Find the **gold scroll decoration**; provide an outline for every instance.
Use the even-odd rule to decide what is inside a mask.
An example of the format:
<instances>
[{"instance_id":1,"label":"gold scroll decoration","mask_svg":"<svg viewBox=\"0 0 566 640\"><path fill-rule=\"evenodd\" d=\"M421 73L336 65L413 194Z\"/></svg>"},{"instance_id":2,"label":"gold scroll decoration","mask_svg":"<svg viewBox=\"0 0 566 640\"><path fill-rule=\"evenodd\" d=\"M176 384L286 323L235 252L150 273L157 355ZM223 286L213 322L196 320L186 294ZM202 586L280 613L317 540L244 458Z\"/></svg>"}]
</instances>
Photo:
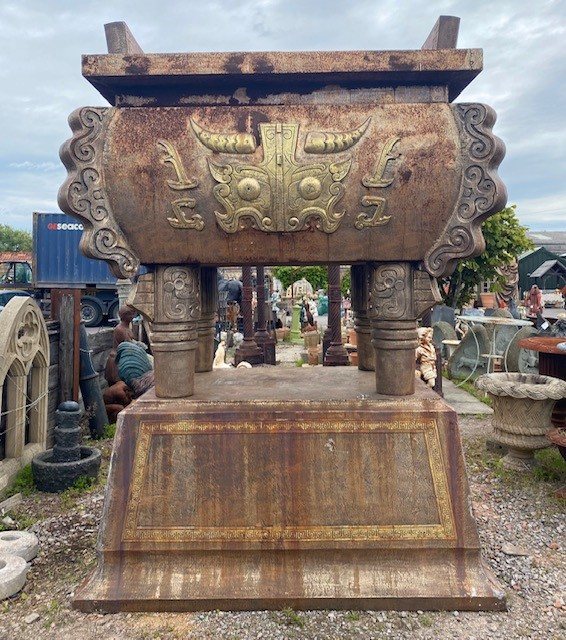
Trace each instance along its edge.
<instances>
[{"instance_id":1,"label":"gold scroll decoration","mask_svg":"<svg viewBox=\"0 0 566 640\"><path fill-rule=\"evenodd\" d=\"M165 180L169 188L174 191L180 191L194 189L199 185L197 179L189 180L189 179L179 154L173 144L166 140L161 139L156 142L163 154L160 161L163 165L170 165L173 169L176 176L176 180L169 179ZM204 222L202 218L198 213L186 214L184 209L193 210L196 205L196 199L186 196L172 200L171 204L174 216L166 218L172 227L189 229L202 230L204 227Z\"/></svg>"},{"instance_id":2,"label":"gold scroll decoration","mask_svg":"<svg viewBox=\"0 0 566 640\"><path fill-rule=\"evenodd\" d=\"M365 176L362 180L363 187L372 188L384 188L389 186L393 183L394 175L387 176L388 165L400 156L394 151L396 146L401 139L397 137L390 137L386 141L378 159L373 175ZM360 212L355 220L355 227L360 230L366 227L382 226L388 223L392 215L386 215L386 198L379 196L367 195L362 198L361 205L367 207L375 207L372 213Z\"/></svg>"}]
</instances>

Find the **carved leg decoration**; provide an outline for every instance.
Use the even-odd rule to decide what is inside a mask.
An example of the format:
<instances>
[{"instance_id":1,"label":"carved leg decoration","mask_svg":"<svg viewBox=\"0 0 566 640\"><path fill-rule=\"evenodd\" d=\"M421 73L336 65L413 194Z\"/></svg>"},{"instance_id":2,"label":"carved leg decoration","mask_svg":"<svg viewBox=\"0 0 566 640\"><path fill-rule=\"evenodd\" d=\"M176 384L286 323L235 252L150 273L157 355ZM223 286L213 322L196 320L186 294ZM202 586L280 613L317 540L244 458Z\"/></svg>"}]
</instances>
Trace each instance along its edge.
<instances>
[{"instance_id":1,"label":"carved leg decoration","mask_svg":"<svg viewBox=\"0 0 566 640\"><path fill-rule=\"evenodd\" d=\"M356 336L358 360L358 369L366 371L375 370L375 356L373 347L371 343L371 325L368 313L369 281L368 269L367 265L353 265L351 268L351 284L353 317Z\"/></svg>"},{"instance_id":2,"label":"carved leg decoration","mask_svg":"<svg viewBox=\"0 0 566 640\"><path fill-rule=\"evenodd\" d=\"M410 262L374 264L371 270L370 295L370 312L372 332L372 344L375 350L376 390L378 394L401 396L414 394L415 385L415 350L418 345L416 326L416 320L424 311L440 299L436 280L423 271L418 271Z\"/></svg>"},{"instance_id":3,"label":"carved leg decoration","mask_svg":"<svg viewBox=\"0 0 566 640\"><path fill-rule=\"evenodd\" d=\"M146 274L140 277L130 304L142 313L149 323L149 335L155 362L155 391L158 398L179 398L193 395L197 340L197 324L200 314L199 271L198 267L184 266L157 266L155 272Z\"/></svg>"},{"instance_id":4,"label":"carved leg decoration","mask_svg":"<svg viewBox=\"0 0 566 640\"><path fill-rule=\"evenodd\" d=\"M344 366L349 364L348 354L342 342L341 323L341 303L340 280L340 265L328 265L328 299L329 303L328 318L328 326L330 330L330 343L325 353L323 364L326 366Z\"/></svg>"},{"instance_id":5,"label":"carved leg decoration","mask_svg":"<svg viewBox=\"0 0 566 640\"><path fill-rule=\"evenodd\" d=\"M236 350L234 360L236 365L243 361L247 361L252 365L263 364L263 351L259 348L254 339L253 322L252 296L253 292L252 279L252 269L248 266L242 267L242 282L243 286L242 295L242 307L244 340Z\"/></svg>"},{"instance_id":6,"label":"carved leg decoration","mask_svg":"<svg viewBox=\"0 0 566 640\"><path fill-rule=\"evenodd\" d=\"M257 330L254 335L255 343L263 350L264 364L276 365L275 345L275 341L267 329L266 300L265 277L265 271L263 266L258 266L256 270L257 282L257 295L258 325Z\"/></svg>"},{"instance_id":7,"label":"carved leg decoration","mask_svg":"<svg viewBox=\"0 0 566 640\"><path fill-rule=\"evenodd\" d=\"M216 267L202 267L200 271L200 288L201 314L197 326L198 343L196 359L196 372L202 372L211 371L214 357L214 347L215 317L218 301L218 294L217 271Z\"/></svg>"}]
</instances>

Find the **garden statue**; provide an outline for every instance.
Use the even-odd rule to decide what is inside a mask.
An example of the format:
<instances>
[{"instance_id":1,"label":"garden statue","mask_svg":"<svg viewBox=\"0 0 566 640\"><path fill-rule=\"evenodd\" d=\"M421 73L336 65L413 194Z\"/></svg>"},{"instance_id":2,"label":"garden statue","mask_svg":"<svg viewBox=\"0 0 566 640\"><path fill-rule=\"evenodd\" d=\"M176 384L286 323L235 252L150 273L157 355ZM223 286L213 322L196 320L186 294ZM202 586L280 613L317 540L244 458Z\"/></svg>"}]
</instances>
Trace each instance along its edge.
<instances>
[{"instance_id":1,"label":"garden statue","mask_svg":"<svg viewBox=\"0 0 566 640\"><path fill-rule=\"evenodd\" d=\"M419 345L416 350L416 361L420 369L420 378L426 382L429 387L434 387L437 378L436 363L436 351L432 341L433 329L428 327L423 327L418 330L419 340Z\"/></svg>"},{"instance_id":2,"label":"garden statue","mask_svg":"<svg viewBox=\"0 0 566 640\"><path fill-rule=\"evenodd\" d=\"M542 296L542 292L536 284L533 284L526 297L526 305L529 316L536 316L543 311L544 307Z\"/></svg>"},{"instance_id":3,"label":"garden statue","mask_svg":"<svg viewBox=\"0 0 566 640\"><path fill-rule=\"evenodd\" d=\"M505 206L506 192L496 173L505 149L492 130L496 115L488 105L453 102L482 69L482 50L456 48L457 18L442 16L423 47L414 51L278 52L145 54L122 22L106 27L122 37L110 39L110 55L84 55L82 73L112 106L80 108L70 116L72 136L60 153L69 174L59 193L60 207L84 223L81 247L88 256L106 261L118 277L131 277L141 263L146 269L127 302L144 316L155 361L155 386L120 413L98 548L99 567L74 596L74 606L86 611L302 608L503 609L506 601L482 562L476 525L472 517L456 412L427 386L414 382L418 319L440 300L437 278L449 275L461 261L483 252L482 222ZM247 277L253 267L273 265L328 265L333 334L322 367L253 367L243 372L208 370L213 335L209 325L217 268L240 267L246 274L241 304L251 301ZM351 367L340 338L340 265L356 266L352 287L354 324L364 355ZM299 304L293 310L292 339L301 341ZM254 334L246 323L244 337L250 344ZM297 297L313 291L303 283ZM215 363L223 361L222 344Z\"/></svg>"},{"instance_id":4,"label":"garden statue","mask_svg":"<svg viewBox=\"0 0 566 640\"><path fill-rule=\"evenodd\" d=\"M216 350L213 362L213 369L231 368L231 365L225 362L226 352L226 344L225 340L220 340Z\"/></svg>"},{"instance_id":5,"label":"garden statue","mask_svg":"<svg viewBox=\"0 0 566 640\"><path fill-rule=\"evenodd\" d=\"M145 345L132 341L126 341L119 344L116 351L116 363L118 370L120 380L124 381L131 391L133 398L137 398L154 385L154 377L152 360L146 352Z\"/></svg>"},{"instance_id":6,"label":"garden statue","mask_svg":"<svg viewBox=\"0 0 566 640\"><path fill-rule=\"evenodd\" d=\"M519 299L519 290L518 286L519 282L519 272L518 263L515 258L510 264L502 265L497 268L497 271L504 279L503 285L500 291L496 293L496 297L499 303L502 303L511 309L512 302L515 306Z\"/></svg>"}]
</instances>

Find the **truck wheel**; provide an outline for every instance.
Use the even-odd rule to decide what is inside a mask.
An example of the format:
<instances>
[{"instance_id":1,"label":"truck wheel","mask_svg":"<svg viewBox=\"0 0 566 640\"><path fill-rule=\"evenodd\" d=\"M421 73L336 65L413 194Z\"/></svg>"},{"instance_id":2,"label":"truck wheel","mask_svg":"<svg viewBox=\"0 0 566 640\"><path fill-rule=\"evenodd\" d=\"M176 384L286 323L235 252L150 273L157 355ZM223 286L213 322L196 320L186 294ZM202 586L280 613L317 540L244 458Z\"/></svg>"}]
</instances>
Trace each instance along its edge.
<instances>
[{"instance_id":1,"label":"truck wheel","mask_svg":"<svg viewBox=\"0 0 566 640\"><path fill-rule=\"evenodd\" d=\"M95 327L100 325L103 320L103 311L102 307L96 298L91 296L84 296L81 300L81 319L84 323L85 327Z\"/></svg>"},{"instance_id":2,"label":"truck wheel","mask_svg":"<svg viewBox=\"0 0 566 640\"><path fill-rule=\"evenodd\" d=\"M118 313L119 309L119 301L116 301L110 305L108 312L108 320L114 320L119 321L119 317Z\"/></svg>"}]
</instances>

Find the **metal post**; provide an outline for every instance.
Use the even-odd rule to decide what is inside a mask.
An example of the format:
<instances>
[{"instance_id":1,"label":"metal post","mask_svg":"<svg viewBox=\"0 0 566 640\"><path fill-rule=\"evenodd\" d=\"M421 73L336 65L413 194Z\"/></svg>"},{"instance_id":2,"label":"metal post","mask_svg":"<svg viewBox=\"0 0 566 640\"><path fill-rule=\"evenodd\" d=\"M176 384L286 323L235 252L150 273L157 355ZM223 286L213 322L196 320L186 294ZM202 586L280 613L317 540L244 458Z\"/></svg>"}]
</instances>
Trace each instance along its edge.
<instances>
[{"instance_id":1,"label":"metal post","mask_svg":"<svg viewBox=\"0 0 566 640\"><path fill-rule=\"evenodd\" d=\"M242 268L242 282L243 286L242 295L242 306L243 324L244 340L237 348L235 354L235 363L236 365L245 360L252 365L263 364L263 351L259 348L254 339L253 324L252 296L253 292L252 277L252 270L250 266L246 266Z\"/></svg>"},{"instance_id":2,"label":"metal post","mask_svg":"<svg viewBox=\"0 0 566 640\"><path fill-rule=\"evenodd\" d=\"M329 301L328 324L330 330L331 340L324 356L323 364L326 366L344 366L349 364L348 354L342 342L341 323L341 303L340 280L340 265L328 265L328 291Z\"/></svg>"}]
</instances>

